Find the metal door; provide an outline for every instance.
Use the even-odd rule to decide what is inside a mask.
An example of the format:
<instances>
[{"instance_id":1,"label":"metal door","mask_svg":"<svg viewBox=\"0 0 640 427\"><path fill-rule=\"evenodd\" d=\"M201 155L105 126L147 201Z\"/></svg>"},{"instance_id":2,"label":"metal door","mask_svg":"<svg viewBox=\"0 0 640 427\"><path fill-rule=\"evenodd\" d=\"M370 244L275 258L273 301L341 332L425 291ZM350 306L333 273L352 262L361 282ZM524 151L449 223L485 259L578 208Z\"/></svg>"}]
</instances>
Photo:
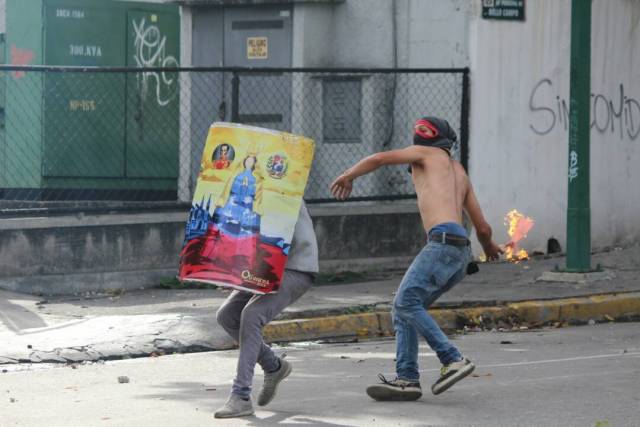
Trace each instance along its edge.
<instances>
[{"instance_id":1,"label":"metal door","mask_svg":"<svg viewBox=\"0 0 640 427\"><path fill-rule=\"evenodd\" d=\"M292 9L288 7L262 7L258 8L225 8L224 25L225 30L224 49L224 65L244 67L272 67L287 68L291 67L292 49ZM235 105L231 105L231 111L238 115L230 119L247 124L282 130L291 130L291 75L287 73L240 73L238 79L239 88L234 97L233 90L230 96Z\"/></svg>"},{"instance_id":2,"label":"metal door","mask_svg":"<svg viewBox=\"0 0 640 427\"><path fill-rule=\"evenodd\" d=\"M224 98L230 94L230 90L225 90L230 78L230 73L206 72L191 72L186 76L190 81L190 97L189 114L181 116L183 129L181 135L189 135L190 140L187 144L191 147L191 189L195 187L203 150L210 126L215 121L229 121L229 99ZM192 53L192 65L198 67L224 66L224 10L219 8L211 8L198 10L193 16Z\"/></svg>"},{"instance_id":3,"label":"metal door","mask_svg":"<svg viewBox=\"0 0 640 427\"><path fill-rule=\"evenodd\" d=\"M132 73L127 75L126 105L127 109L126 118L127 135L126 140L126 176L130 178L178 178L179 114L179 73L157 72ZM128 11L127 16L127 56L126 65L130 67L179 67L179 15L174 13L141 11Z\"/></svg>"}]
</instances>

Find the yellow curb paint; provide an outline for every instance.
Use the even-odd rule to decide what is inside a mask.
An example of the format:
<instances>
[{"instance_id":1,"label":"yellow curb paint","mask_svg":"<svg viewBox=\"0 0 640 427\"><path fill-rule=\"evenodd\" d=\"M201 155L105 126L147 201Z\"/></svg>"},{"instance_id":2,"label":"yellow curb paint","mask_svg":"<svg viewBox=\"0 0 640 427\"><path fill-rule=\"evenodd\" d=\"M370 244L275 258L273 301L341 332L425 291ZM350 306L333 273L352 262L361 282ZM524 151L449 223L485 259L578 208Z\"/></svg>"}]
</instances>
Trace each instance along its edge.
<instances>
[{"instance_id":1,"label":"yellow curb paint","mask_svg":"<svg viewBox=\"0 0 640 427\"><path fill-rule=\"evenodd\" d=\"M499 306L460 308L438 308L428 311L445 330L454 330L466 325L471 326L502 319L525 324L529 323L536 324L555 322L580 322L592 319L609 321L630 316L640 316L640 291L630 293L599 295L551 300L538 300L509 303ZM264 332L265 339L269 342L280 341L295 341L335 337L355 336L362 337L388 336L393 334L393 326L390 312L375 312L281 321L273 322L265 327Z\"/></svg>"},{"instance_id":2,"label":"yellow curb paint","mask_svg":"<svg viewBox=\"0 0 640 427\"><path fill-rule=\"evenodd\" d=\"M374 336L380 333L380 323L376 313L360 313L362 314L332 316L319 318L279 321L274 322L266 326L264 330L264 335L268 342L279 341L287 341L358 335L361 336Z\"/></svg>"}]
</instances>

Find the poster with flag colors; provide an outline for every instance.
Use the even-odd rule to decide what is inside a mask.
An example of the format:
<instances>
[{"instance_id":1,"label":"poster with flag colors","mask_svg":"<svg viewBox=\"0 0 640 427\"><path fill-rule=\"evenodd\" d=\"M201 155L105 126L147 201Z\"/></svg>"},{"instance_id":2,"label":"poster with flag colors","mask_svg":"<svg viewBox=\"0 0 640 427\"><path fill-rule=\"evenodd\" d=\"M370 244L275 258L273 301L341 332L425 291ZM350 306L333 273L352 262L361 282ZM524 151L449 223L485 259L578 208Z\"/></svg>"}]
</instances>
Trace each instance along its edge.
<instances>
[{"instance_id":1,"label":"poster with flag colors","mask_svg":"<svg viewBox=\"0 0 640 427\"><path fill-rule=\"evenodd\" d=\"M259 294L276 293L280 285L313 158L314 141L306 137L278 131L230 123L214 123L210 128L204 149L190 213L186 226L178 278L184 282L203 282Z\"/></svg>"}]
</instances>

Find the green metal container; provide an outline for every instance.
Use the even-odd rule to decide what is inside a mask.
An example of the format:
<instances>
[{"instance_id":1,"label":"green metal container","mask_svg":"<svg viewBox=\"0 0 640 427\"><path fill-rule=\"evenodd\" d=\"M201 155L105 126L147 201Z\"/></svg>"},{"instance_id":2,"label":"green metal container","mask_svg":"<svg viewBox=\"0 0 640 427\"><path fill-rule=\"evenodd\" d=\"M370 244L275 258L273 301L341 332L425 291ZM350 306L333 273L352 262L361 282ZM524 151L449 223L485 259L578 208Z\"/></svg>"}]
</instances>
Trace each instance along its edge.
<instances>
[{"instance_id":1,"label":"green metal container","mask_svg":"<svg viewBox=\"0 0 640 427\"><path fill-rule=\"evenodd\" d=\"M76 198L175 199L178 171L179 125L179 83L177 74L160 73L28 72L4 74L6 128L0 138L4 140L4 154L0 148L0 165L4 164L4 174L0 174L0 188L5 188L5 199L22 194L29 198L63 199ZM8 62L13 64L108 67L177 67L179 57L179 9L172 5L102 0L7 0L6 20L7 24L6 49Z\"/></svg>"}]
</instances>

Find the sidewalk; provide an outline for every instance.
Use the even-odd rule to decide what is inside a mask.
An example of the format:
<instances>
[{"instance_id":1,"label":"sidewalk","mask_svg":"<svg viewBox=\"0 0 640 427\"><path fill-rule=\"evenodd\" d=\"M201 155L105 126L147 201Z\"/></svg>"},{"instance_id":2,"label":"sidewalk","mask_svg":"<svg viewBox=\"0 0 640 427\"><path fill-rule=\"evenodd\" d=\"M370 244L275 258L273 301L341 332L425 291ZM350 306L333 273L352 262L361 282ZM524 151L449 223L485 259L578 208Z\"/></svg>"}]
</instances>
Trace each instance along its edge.
<instances>
[{"instance_id":1,"label":"sidewalk","mask_svg":"<svg viewBox=\"0 0 640 427\"><path fill-rule=\"evenodd\" d=\"M34 296L0 291L0 363L35 362L76 362L88 360L114 359L182 352L228 349L235 345L215 322L215 312L229 292L221 289L153 289L125 293L118 295L78 296L45 300ZM564 257L543 257L517 264L503 262L480 265L480 272L467 278L442 297L434 307L433 314L448 330L469 327L497 328L558 322L606 321L640 317L640 245L624 248L615 248L592 256L593 265L600 264L608 274L606 279L584 282L545 282L536 280L545 272L565 263ZM265 333L270 341L307 340L331 337L346 337L386 335L393 333L388 309L403 272L396 271L366 277L357 283L341 284L319 284L283 313L279 320L268 327Z\"/></svg>"}]
</instances>

